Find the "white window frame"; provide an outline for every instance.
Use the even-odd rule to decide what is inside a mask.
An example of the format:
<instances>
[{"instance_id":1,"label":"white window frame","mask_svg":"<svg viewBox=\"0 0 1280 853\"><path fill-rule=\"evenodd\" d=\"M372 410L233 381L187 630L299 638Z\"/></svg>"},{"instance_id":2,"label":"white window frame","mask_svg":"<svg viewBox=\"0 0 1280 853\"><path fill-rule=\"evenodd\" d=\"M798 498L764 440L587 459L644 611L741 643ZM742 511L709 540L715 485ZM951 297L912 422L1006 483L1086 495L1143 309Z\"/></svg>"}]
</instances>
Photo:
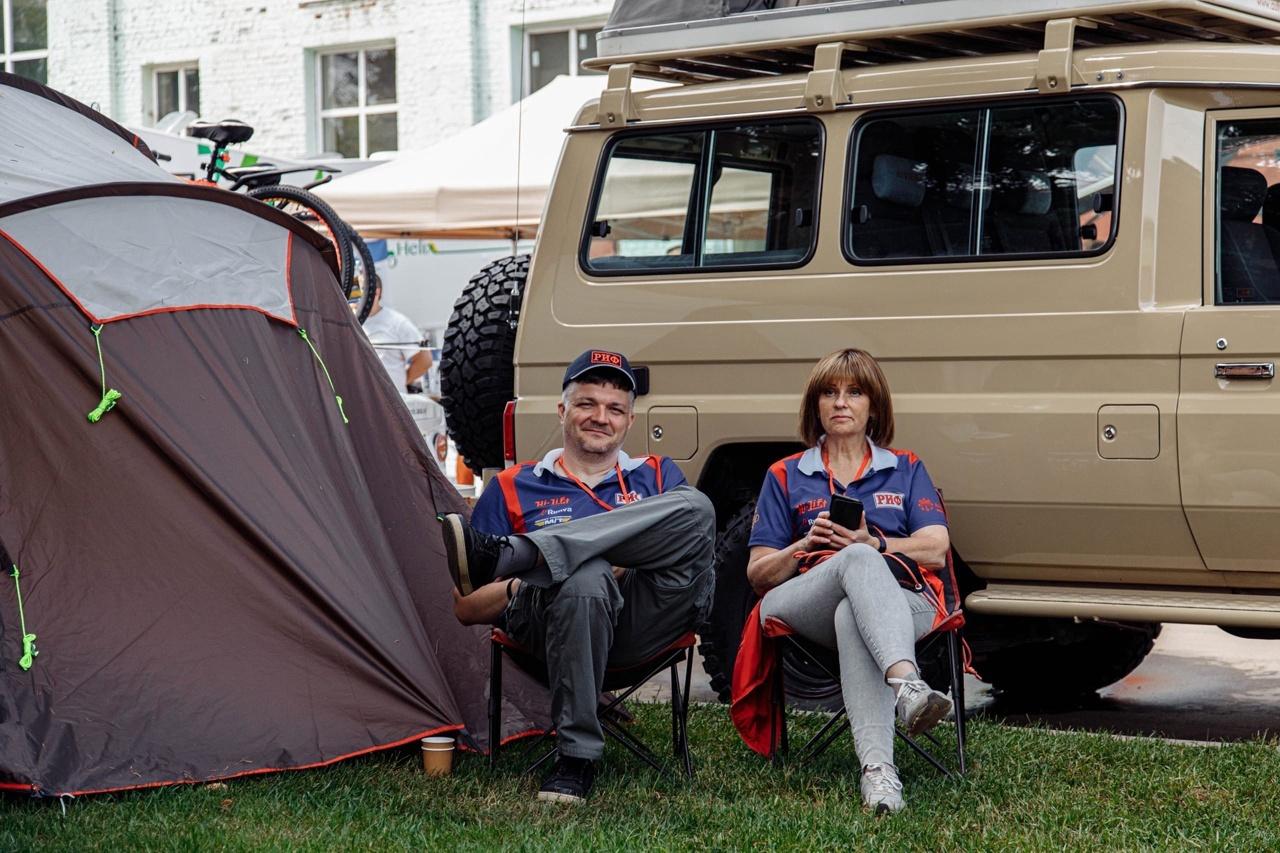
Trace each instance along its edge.
<instances>
[{"instance_id":1,"label":"white window frame","mask_svg":"<svg viewBox=\"0 0 1280 853\"><path fill-rule=\"evenodd\" d=\"M396 43L392 41L366 44L337 46L321 48L314 51L314 99L316 120L314 129L315 151L325 151L324 130L324 119L358 116L359 159L367 159L369 155L367 133L367 117L373 115L399 113L399 78L398 51ZM322 64L324 55L357 52L358 74L357 82L358 104L353 107L324 108L323 103L324 94L323 90L324 82ZM366 54L369 50L396 50L397 74L397 91L396 102L389 104L367 105Z\"/></svg>"},{"instance_id":2,"label":"white window frame","mask_svg":"<svg viewBox=\"0 0 1280 853\"><path fill-rule=\"evenodd\" d=\"M199 61L187 61L189 62L170 63L151 66L149 70L151 91L150 108L153 124L163 118L159 108L159 98L160 88L158 82L158 76L163 73L178 72L178 103L177 110L180 114L190 108L187 103L186 80L189 71L199 75ZM198 114L199 110L193 110Z\"/></svg>"},{"instance_id":3,"label":"white window frame","mask_svg":"<svg viewBox=\"0 0 1280 853\"><path fill-rule=\"evenodd\" d=\"M579 76L581 73L578 42L578 35L581 30L602 29L607 21L603 19L534 26L526 28L523 35L523 73L521 83L521 97L526 97L531 94L532 68L532 36L564 33L569 39L570 43L568 76Z\"/></svg>"},{"instance_id":4,"label":"white window frame","mask_svg":"<svg viewBox=\"0 0 1280 853\"><path fill-rule=\"evenodd\" d=\"M28 60L41 59L46 59L46 78L47 76L47 60L49 56L48 39L48 5L46 1L46 46L42 49L25 50L16 52L12 50L13 39L12 0L0 0L0 5L2 9L4 33L3 44L0 44L0 50L3 60L3 70L9 73L14 73L14 63Z\"/></svg>"}]
</instances>

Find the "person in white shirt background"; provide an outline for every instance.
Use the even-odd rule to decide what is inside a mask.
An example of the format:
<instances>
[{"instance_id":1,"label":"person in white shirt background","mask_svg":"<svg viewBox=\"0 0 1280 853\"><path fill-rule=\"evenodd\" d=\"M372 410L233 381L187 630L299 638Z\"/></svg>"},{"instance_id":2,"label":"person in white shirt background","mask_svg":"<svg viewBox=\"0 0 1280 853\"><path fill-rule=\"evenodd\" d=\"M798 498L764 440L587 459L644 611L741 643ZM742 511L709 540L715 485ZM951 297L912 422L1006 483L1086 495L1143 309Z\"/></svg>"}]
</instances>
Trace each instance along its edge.
<instances>
[{"instance_id":1,"label":"person in white shirt background","mask_svg":"<svg viewBox=\"0 0 1280 853\"><path fill-rule=\"evenodd\" d=\"M432 357L429 351L416 346L422 337L422 332L408 317L392 308L380 305L384 290L379 279L374 296L371 311L363 326L364 332L373 345L386 371L399 391L404 392L407 387L426 375L432 364Z\"/></svg>"}]
</instances>

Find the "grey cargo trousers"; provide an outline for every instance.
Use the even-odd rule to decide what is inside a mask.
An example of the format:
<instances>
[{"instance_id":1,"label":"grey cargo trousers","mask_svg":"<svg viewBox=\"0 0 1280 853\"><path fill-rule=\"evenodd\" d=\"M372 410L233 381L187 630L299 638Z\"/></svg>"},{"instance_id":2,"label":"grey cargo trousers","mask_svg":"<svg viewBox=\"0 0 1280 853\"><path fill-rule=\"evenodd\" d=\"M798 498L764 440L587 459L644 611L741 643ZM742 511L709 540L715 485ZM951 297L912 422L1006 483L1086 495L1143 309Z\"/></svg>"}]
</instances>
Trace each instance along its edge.
<instances>
[{"instance_id":1,"label":"grey cargo trousers","mask_svg":"<svg viewBox=\"0 0 1280 853\"><path fill-rule=\"evenodd\" d=\"M644 661L702 622L709 611L714 591L713 557L715 530L714 510L708 498L690 486L683 486L607 512L523 534L540 551L547 565L520 575L522 583L506 610L506 632L527 649L545 654L558 747L562 755L595 760L603 756L604 735L596 713L606 668ZM620 581L613 576L613 565L627 569Z\"/></svg>"}]
</instances>

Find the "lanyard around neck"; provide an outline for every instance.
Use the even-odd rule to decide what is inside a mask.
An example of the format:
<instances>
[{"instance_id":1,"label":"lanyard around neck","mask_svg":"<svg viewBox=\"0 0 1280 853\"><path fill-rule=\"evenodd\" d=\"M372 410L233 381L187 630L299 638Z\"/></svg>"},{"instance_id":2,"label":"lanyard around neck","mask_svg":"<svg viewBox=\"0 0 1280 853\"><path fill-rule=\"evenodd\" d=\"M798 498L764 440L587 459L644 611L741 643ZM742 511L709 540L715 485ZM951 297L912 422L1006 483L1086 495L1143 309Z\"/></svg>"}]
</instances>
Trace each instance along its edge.
<instances>
[{"instance_id":1,"label":"lanyard around neck","mask_svg":"<svg viewBox=\"0 0 1280 853\"><path fill-rule=\"evenodd\" d=\"M594 490L583 482L564 465L561 458L556 458L556 465L566 474L568 478L595 501L599 505L607 511L611 511L613 507L598 497ZM615 469L621 494L626 495L627 489L620 464L615 463Z\"/></svg>"},{"instance_id":2,"label":"lanyard around neck","mask_svg":"<svg viewBox=\"0 0 1280 853\"><path fill-rule=\"evenodd\" d=\"M830 491L833 496L838 493L835 480L829 462L829 456L827 447L824 442L821 451L821 456L825 472L828 476ZM871 463L872 456L869 444L865 449L863 458L850 483L851 484L861 478Z\"/></svg>"}]
</instances>

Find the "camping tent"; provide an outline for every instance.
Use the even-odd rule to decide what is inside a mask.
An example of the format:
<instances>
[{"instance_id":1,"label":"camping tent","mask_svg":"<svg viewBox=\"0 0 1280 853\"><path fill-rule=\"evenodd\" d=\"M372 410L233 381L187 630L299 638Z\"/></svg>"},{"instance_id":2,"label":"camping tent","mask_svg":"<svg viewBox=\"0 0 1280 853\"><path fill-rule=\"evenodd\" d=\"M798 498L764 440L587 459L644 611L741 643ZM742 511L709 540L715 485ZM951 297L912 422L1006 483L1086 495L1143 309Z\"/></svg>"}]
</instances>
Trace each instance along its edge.
<instances>
[{"instance_id":1,"label":"camping tent","mask_svg":"<svg viewBox=\"0 0 1280 853\"><path fill-rule=\"evenodd\" d=\"M529 96L468 129L425 150L403 152L385 164L339 178L316 190L350 224L365 236L430 238L447 237L512 238L518 228L521 236L531 237L536 231L564 139L564 132L587 101L599 97L605 82L604 75L561 76ZM638 92L659 85L638 79L632 85Z\"/></svg>"},{"instance_id":2,"label":"camping tent","mask_svg":"<svg viewBox=\"0 0 1280 853\"><path fill-rule=\"evenodd\" d=\"M485 749L487 633L455 623L435 513L463 506L443 477L338 290L328 243L297 221L246 197L174 180L157 165L137 137L77 102L14 75L0 76L0 394L5 408L0 440L0 789L61 795L205 780L324 764L437 732L460 731L466 744ZM546 696L524 680L506 692L515 731L543 726Z\"/></svg>"}]
</instances>

